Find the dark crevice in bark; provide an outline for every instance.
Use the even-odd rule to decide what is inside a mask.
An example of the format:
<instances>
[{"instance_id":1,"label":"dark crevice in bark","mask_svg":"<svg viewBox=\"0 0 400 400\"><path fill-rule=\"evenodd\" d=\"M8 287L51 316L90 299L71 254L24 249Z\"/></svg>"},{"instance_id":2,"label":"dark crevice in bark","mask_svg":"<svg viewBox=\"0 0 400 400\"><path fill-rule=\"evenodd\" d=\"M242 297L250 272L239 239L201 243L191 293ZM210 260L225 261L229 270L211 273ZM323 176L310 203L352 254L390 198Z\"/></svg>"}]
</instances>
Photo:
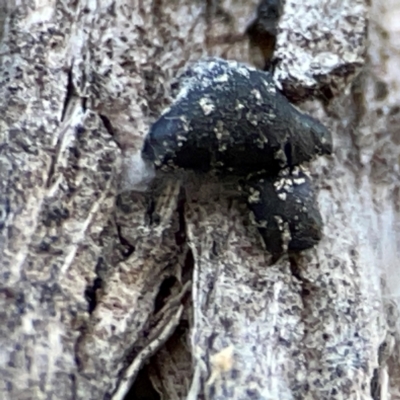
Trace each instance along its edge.
<instances>
[{"instance_id":1,"label":"dark crevice in bark","mask_svg":"<svg viewBox=\"0 0 400 400\"><path fill-rule=\"evenodd\" d=\"M124 400L160 400L161 398L157 391L155 389L150 379L147 364L138 372L136 379L128 393L125 395Z\"/></svg>"},{"instance_id":2,"label":"dark crevice in bark","mask_svg":"<svg viewBox=\"0 0 400 400\"><path fill-rule=\"evenodd\" d=\"M183 189L182 191L181 189L180 197L178 201L177 207L178 219L179 228L178 229L175 233L175 240L177 245L179 246L183 246L186 242L186 231L185 210L185 206L186 200Z\"/></svg>"},{"instance_id":3,"label":"dark crevice in bark","mask_svg":"<svg viewBox=\"0 0 400 400\"><path fill-rule=\"evenodd\" d=\"M187 242L187 226L185 214L185 208L187 200L186 196L186 192L181 186L181 189L177 206L178 220L178 229L175 233L175 240L177 245L180 246L181 250L184 255L184 259L181 271L181 278L182 284L184 284L192 279L193 272L194 268L194 256L192 251ZM183 298L182 303L186 302Z\"/></svg>"},{"instance_id":4,"label":"dark crevice in bark","mask_svg":"<svg viewBox=\"0 0 400 400\"><path fill-rule=\"evenodd\" d=\"M298 263L298 256L296 255L289 255L289 259L290 265L291 274L297 279L302 282L303 282L304 279L301 277L299 264Z\"/></svg>"},{"instance_id":5,"label":"dark crevice in bark","mask_svg":"<svg viewBox=\"0 0 400 400\"><path fill-rule=\"evenodd\" d=\"M190 301L191 295L190 290L183 289L183 286L192 279L194 264L194 258L192 252L186 243L186 225L184 217L184 209L185 199L181 196L177 209L179 216L179 230L175 233L177 244L182 245L182 256L181 275L180 280L173 275L165 277L154 300L154 307L153 312L144 326L142 330L143 334L143 338L135 343L132 347L131 352L126 361L128 365L147 344L151 341L158 324L171 306L182 304L187 308ZM149 377L149 370L152 369L153 376L157 369L157 365L160 361L159 356L160 349L158 349L143 365L129 391L125 396L123 400L131 400L135 399L148 400L157 400L161 398L154 385ZM172 342L176 342L176 337L186 335L189 328L189 323L185 317L179 323L178 327L167 341L161 348L167 347L167 351ZM172 299L181 292L183 293L176 299Z\"/></svg>"},{"instance_id":6,"label":"dark crevice in bark","mask_svg":"<svg viewBox=\"0 0 400 400\"><path fill-rule=\"evenodd\" d=\"M184 284L192 279L193 272L194 268L194 258L192 250L188 247L181 274L182 283ZM185 303L186 298L182 298L182 303Z\"/></svg>"},{"instance_id":7,"label":"dark crevice in bark","mask_svg":"<svg viewBox=\"0 0 400 400\"><path fill-rule=\"evenodd\" d=\"M284 151L286 156L288 166L291 167L293 166L292 157L292 146L290 142L286 143L284 147Z\"/></svg>"},{"instance_id":8,"label":"dark crevice in bark","mask_svg":"<svg viewBox=\"0 0 400 400\"><path fill-rule=\"evenodd\" d=\"M72 80L73 69L71 65L67 73L67 81L66 92L63 105L61 116L61 122L64 121L68 108L68 106L74 93L73 78Z\"/></svg>"},{"instance_id":9,"label":"dark crevice in bark","mask_svg":"<svg viewBox=\"0 0 400 400\"><path fill-rule=\"evenodd\" d=\"M186 319L182 319L175 331L162 347L154 354L140 370L135 381L129 391L124 398L124 400L157 400L163 398L167 400L166 393L170 393L170 385L176 386L180 390L178 373L179 365L172 365L181 358L183 353L186 354L188 365L192 357L187 347L185 349L185 343L188 343L189 331L189 324ZM170 376L173 380L167 382L163 379L164 371L159 368L165 369L165 364L174 367L171 371ZM191 374L189 371L185 371L189 376L185 378L187 391L191 376Z\"/></svg>"},{"instance_id":10,"label":"dark crevice in bark","mask_svg":"<svg viewBox=\"0 0 400 400\"><path fill-rule=\"evenodd\" d=\"M154 309L153 313L156 314L160 311L165 304L166 300L171 296L173 287L178 283L178 281L175 276L171 276L164 279L159 288L159 291L155 299L154 304Z\"/></svg>"},{"instance_id":11,"label":"dark crevice in bark","mask_svg":"<svg viewBox=\"0 0 400 400\"><path fill-rule=\"evenodd\" d=\"M72 400L77 400L78 398L78 394L77 390L78 390L77 386L77 382L76 375L74 374L70 374L71 384L71 390Z\"/></svg>"},{"instance_id":12,"label":"dark crevice in bark","mask_svg":"<svg viewBox=\"0 0 400 400\"><path fill-rule=\"evenodd\" d=\"M246 33L250 40L250 46L258 48L263 56L265 64L264 66L264 70L270 70L273 68L272 61L277 39L277 30L278 24L283 12L284 0L261 0L257 9L256 19L246 28Z\"/></svg>"},{"instance_id":13,"label":"dark crevice in bark","mask_svg":"<svg viewBox=\"0 0 400 400\"><path fill-rule=\"evenodd\" d=\"M301 272L302 265L300 265L299 260L300 255L292 255L289 257L291 274L301 283L302 288L301 295L303 302L304 308L307 308L307 304L309 300L309 296L313 297L316 296L316 287L308 280L304 278Z\"/></svg>"},{"instance_id":14,"label":"dark crevice in bark","mask_svg":"<svg viewBox=\"0 0 400 400\"><path fill-rule=\"evenodd\" d=\"M157 314L162 308L173 293L177 286L181 287L185 283L190 280L193 272L194 264L194 258L192 252L188 246L186 240L187 240L186 233L185 208L186 199L184 190L181 190L177 206L178 222L178 229L175 233L175 242L180 248L181 254L184 256L181 269L181 282L174 276L170 276L166 277L159 287L159 291L155 299L153 314ZM184 302L185 298L181 300Z\"/></svg>"},{"instance_id":15,"label":"dark crevice in bark","mask_svg":"<svg viewBox=\"0 0 400 400\"><path fill-rule=\"evenodd\" d=\"M148 225L158 225L158 224L160 220L160 216L155 211L155 205L156 205L154 197L150 197L148 203L146 211L145 218L145 219Z\"/></svg>"},{"instance_id":16,"label":"dark crevice in bark","mask_svg":"<svg viewBox=\"0 0 400 400\"><path fill-rule=\"evenodd\" d=\"M331 88L328 85L323 87L320 90L320 96L321 100L324 105L328 105L330 101L334 98L334 94Z\"/></svg>"},{"instance_id":17,"label":"dark crevice in bark","mask_svg":"<svg viewBox=\"0 0 400 400\"><path fill-rule=\"evenodd\" d=\"M88 304L88 314L92 314L96 307L98 302L98 295L97 291L102 289L103 285L102 270L104 269L103 265L104 261L103 257L99 257L98 261L95 268L96 277L93 281L91 285L87 285L84 293L85 299Z\"/></svg>"},{"instance_id":18,"label":"dark crevice in bark","mask_svg":"<svg viewBox=\"0 0 400 400\"><path fill-rule=\"evenodd\" d=\"M370 384L370 388L371 396L373 400L381 400L380 392L379 375L379 370L376 368L375 367L373 374Z\"/></svg>"},{"instance_id":19,"label":"dark crevice in bark","mask_svg":"<svg viewBox=\"0 0 400 400\"><path fill-rule=\"evenodd\" d=\"M85 97L81 97L81 104L83 112L85 112L87 108L87 98Z\"/></svg>"},{"instance_id":20,"label":"dark crevice in bark","mask_svg":"<svg viewBox=\"0 0 400 400\"><path fill-rule=\"evenodd\" d=\"M122 146L118 139L118 136L110 120L106 115L102 114L98 114L99 117L103 123L104 127L110 136L114 139L115 143L121 151L122 150L123 150ZM83 110L86 110L87 100L86 98L82 98L82 106Z\"/></svg>"},{"instance_id":21,"label":"dark crevice in bark","mask_svg":"<svg viewBox=\"0 0 400 400\"><path fill-rule=\"evenodd\" d=\"M105 128L109 134L113 137L115 137L115 131L109 119L105 115L99 114L99 116L103 123Z\"/></svg>"},{"instance_id":22,"label":"dark crevice in bark","mask_svg":"<svg viewBox=\"0 0 400 400\"><path fill-rule=\"evenodd\" d=\"M92 285L88 285L85 290L84 294L85 298L88 304L88 310L89 314L92 314L97 305L97 296L96 294L97 290L102 288L102 282L101 278L97 277L93 281Z\"/></svg>"}]
</instances>

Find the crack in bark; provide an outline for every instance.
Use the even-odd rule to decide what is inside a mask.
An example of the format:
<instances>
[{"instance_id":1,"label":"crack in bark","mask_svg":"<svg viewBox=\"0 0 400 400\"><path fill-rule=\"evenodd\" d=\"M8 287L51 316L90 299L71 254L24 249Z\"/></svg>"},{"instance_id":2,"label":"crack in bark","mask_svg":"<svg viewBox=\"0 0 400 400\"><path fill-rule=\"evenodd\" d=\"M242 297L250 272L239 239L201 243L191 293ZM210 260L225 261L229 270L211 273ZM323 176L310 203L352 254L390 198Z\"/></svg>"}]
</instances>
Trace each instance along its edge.
<instances>
[{"instance_id":1,"label":"crack in bark","mask_svg":"<svg viewBox=\"0 0 400 400\"><path fill-rule=\"evenodd\" d=\"M63 122L67 113L68 108L72 97L73 97L74 93L74 89L73 80L72 75L73 77L73 66L71 65L68 70L67 75L67 79L66 92L62 109L60 122Z\"/></svg>"},{"instance_id":2,"label":"crack in bark","mask_svg":"<svg viewBox=\"0 0 400 400\"><path fill-rule=\"evenodd\" d=\"M103 283L104 281L103 273L102 272L105 261L103 257L99 257L97 263L95 267L96 278L93 280L91 285L87 285L84 293L85 299L88 304L88 312L90 316L95 309L98 303L99 295L98 291L102 289L104 285Z\"/></svg>"}]
</instances>

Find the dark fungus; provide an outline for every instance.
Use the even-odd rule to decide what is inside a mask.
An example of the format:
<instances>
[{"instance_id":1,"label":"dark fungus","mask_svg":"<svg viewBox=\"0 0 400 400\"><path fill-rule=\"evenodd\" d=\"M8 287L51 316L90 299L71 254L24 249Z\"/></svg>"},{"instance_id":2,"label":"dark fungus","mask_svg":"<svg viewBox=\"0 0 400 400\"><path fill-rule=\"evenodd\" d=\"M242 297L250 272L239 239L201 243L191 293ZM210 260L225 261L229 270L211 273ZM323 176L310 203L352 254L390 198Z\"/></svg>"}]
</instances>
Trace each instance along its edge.
<instances>
[{"instance_id":1,"label":"dark fungus","mask_svg":"<svg viewBox=\"0 0 400 400\"><path fill-rule=\"evenodd\" d=\"M243 174L263 170L272 175L276 175L281 169L312 160L316 155L329 154L332 150L332 143L329 131L318 121L298 111L277 89L270 74L262 71L256 70L239 63L220 59L210 59L193 64L179 79L178 94L174 102L153 125L145 140L143 151L144 158L154 163L156 167L165 170L179 168L205 171L217 170L238 174ZM286 153L290 148L290 156Z\"/></svg>"},{"instance_id":2,"label":"dark fungus","mask_svg":"<svg viewBox=\"0 0 400 400\"><path fill-rule=\"evenodd\" d=\"M246 189L248 193L248 205L251 211L254 222L258 228L268 251L275 256L279 256L286 249L292 251L301 251L313 247L322 237L323 222L317 204L313 188L309 176L299 168L295 168L292 172L288 169L282 171L274 178L262 173L249 178L246 183Z\"/></svg>"},{"instance_id":3,"label":"dark fungus","mask_svg":"<svg viewBox=\"0 0 400 400\"><path fill-rule=\"evenodd\" d=\"M322 235L322 222L310 179L299 166L319 155L332 154L332 138L330 132L320 122L296 109L277 89L270 74L233 61L212 58L193 63L178 79L174 89L175 101L152 126L145 140L142 152L143 158L161 170L189 169L206 172L213 171L246 177L245 187L249 194L248 204L268 250L277 256L286 250L299 251L310 248L320 240Z\"/></svg>"}]
</instances>

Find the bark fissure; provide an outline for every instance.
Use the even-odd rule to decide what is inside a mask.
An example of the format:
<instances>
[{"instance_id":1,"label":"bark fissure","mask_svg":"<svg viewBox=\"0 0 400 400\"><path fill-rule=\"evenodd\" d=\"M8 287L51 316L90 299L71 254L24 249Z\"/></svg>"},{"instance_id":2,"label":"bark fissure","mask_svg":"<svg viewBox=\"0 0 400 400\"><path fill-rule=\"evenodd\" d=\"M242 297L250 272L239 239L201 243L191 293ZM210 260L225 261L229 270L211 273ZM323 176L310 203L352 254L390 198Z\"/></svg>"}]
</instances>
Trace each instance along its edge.
<instances>
[{"instance_id":1,"label":"bark fissure","mask_svg":"<svg viewBox=\"0 0 400 400\"><path fill-rule=\"evenodd\" d=\"M61 112L61 116L60 120L61 124L64 121L71 99L74 94L73 78L72 76L73 72L73 68L72 66L68 68L67 75L67 81L65 93L65 97L63 105Z\"/></svg>"}]
</instances>

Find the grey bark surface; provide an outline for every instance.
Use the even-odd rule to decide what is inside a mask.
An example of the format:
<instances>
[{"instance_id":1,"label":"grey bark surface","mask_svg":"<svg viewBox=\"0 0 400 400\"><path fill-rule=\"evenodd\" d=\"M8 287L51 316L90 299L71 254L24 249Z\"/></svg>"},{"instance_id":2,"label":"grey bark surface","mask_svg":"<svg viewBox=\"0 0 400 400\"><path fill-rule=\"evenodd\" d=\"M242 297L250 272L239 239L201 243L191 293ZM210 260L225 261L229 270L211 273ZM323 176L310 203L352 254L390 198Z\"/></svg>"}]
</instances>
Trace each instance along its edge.
<instances>
[{"instance_id":1,"label":"grey bark surface","mask_svg":"<svg viewBox=\"0 0 400 400\"><path fill-rule=\"evenodd\" d=\"M163 176L144 193L129 190L143 172L138 168L137 157L149 127L170 102L170 81L188 62L210 55L250 63L259 58L243 33L251 22L259 2L238 0L212 1L43 1L0 3L0 301L0 398L5 400L50 399L277 399L400 399L399 302L400 284L398 264L399 222L399 89L397 44L399 0L366 3L360 0L286 1L277 36L274 80L292 101L310 100L299 105L333 130L335 155L317 160L311 166L324 225L324 239L314 248L293 259L284 258L272 266L257 229L250 224L247 208L240 198L205 176Z\"/></svg>"}]
</instances>

